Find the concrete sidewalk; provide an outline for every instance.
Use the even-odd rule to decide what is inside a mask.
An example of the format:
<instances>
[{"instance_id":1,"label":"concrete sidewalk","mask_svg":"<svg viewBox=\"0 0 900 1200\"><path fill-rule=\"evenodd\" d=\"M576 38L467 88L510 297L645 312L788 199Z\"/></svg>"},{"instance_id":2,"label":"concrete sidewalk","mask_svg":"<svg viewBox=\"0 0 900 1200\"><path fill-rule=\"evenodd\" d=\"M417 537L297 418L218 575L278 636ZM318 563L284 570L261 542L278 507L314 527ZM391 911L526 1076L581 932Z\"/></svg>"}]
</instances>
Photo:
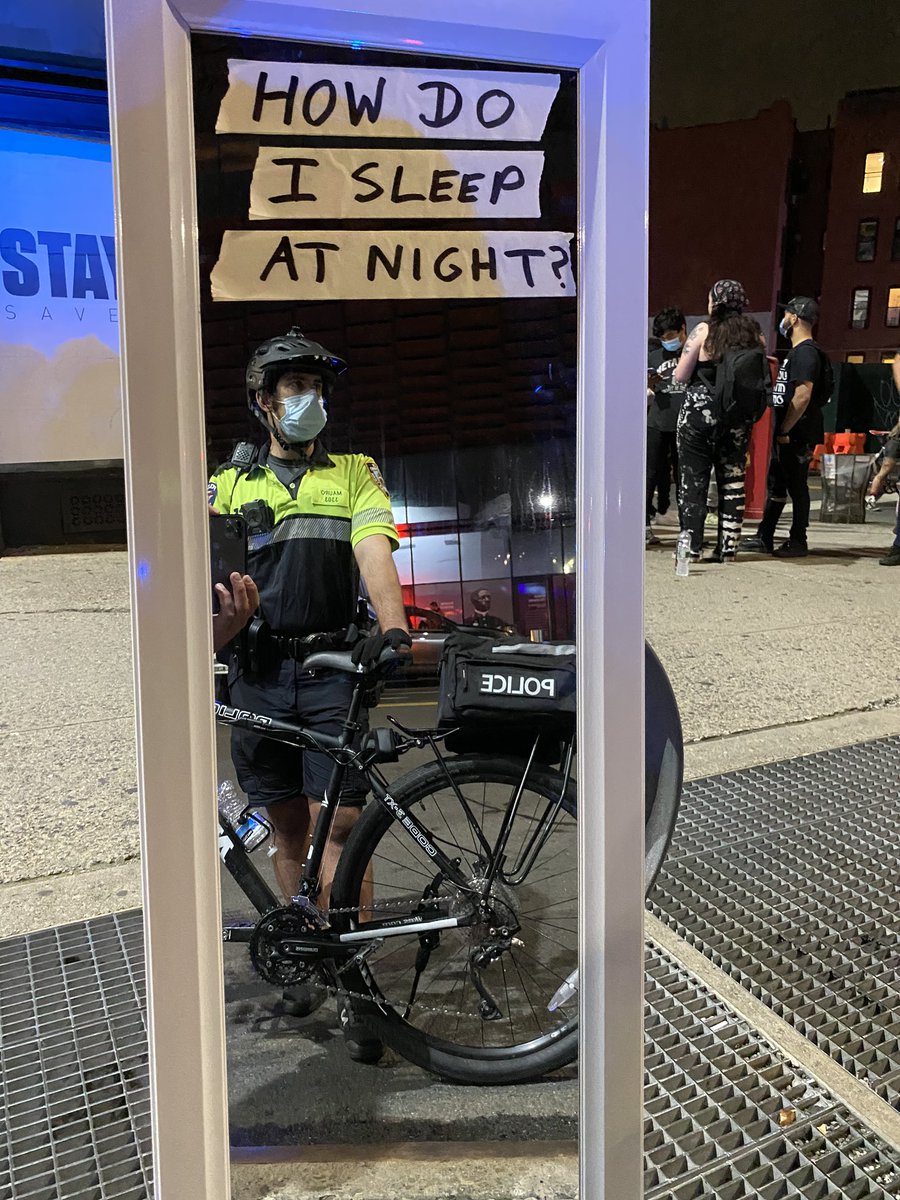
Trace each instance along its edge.
<instances>
[{"instance_id":1,"label":"concrete sidewalk","mask_svg":"<svg viewBox=\"0 0 900 1200\"><path fill-rule=\"evenodd\" d=\"M140 904L127 559L123 552L80 552L0 558L4 597L0 618L6 668L0 702L0 937L128 908ZM646 555L646 632L672 679L684 724L689 778L900 732L900 689L894 655L899 575L876 561L891 540L892 513L884 505L875 522L862 526L813 525L809 558L787 561L748 556L729 566L700 564L682 581L673 572L674 531L660 531L664 542ZM387 704L402 698L392 691Z\"/></svg>"}]
</instances>

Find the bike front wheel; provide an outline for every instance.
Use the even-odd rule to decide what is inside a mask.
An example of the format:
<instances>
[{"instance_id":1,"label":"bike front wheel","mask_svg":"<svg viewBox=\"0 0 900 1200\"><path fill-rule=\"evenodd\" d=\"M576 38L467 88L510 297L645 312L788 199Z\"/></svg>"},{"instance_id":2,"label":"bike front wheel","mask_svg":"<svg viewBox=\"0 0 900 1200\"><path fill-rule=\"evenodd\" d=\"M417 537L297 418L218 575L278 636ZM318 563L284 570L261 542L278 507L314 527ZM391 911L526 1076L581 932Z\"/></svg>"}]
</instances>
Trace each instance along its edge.
<instances>
[{"instance_id":1,"label":"bike front wheel","mask_svg":"<svg viewBox=\"0 0 900 1200\"><path fill-rule=\"evenodd\" d=\"M556 771L538 766L528 773L500 871L487 894L487 910L472 924L435 933L389 937L374 945L363 961L345 970L340 978L360 1015L377 1035L404 1057L452 1082L501 1085L536 1078L573 1062L577 1056L577 995L573 992L552 1012L549 1006L577 968L577 865L575 788ZM370 803L352 832L339 864L332 891L333 907L357 911L333 914L333 923L340 929L364 928L367 916L360 899L366 879L371 881L373 918L401 919L439 907L445 912L473 912L473 897L484 890L490 863L484 844L494 847L504 816L526 770L523 761L473 757L446 760L448 775L437 762L413 770L389 790L400 805L427 828L450 860L457 860L471 886L462 890L443 877L409 834L379 803ZM469 816L459 801L457 787L468 802ZM472 817L484 836L479 840Z\"/></svg>"}]
</instances>

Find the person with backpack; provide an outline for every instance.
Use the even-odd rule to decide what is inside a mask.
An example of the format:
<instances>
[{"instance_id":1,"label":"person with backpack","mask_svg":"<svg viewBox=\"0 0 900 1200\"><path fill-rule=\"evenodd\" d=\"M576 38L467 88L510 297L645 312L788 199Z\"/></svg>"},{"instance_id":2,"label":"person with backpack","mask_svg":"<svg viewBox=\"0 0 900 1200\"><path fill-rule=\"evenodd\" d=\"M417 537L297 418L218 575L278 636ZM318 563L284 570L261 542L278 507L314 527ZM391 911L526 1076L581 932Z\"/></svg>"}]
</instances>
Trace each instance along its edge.
<instances>
[{"instance_id":1,"label":"person with backpack","mask_svg":"<svg viewBox=\"0 0 900 1200\"><path fill-rule=\"evenodd\" d=\"M775 419L775 436L767 483L767 498L763 516L755 534L742 542L742 549L783 558L805 557L808 553L807 531L810 511L808 473L815 447L824 441L823 408L829 401L833 387L833 370L829 360L813 339L812 330L818 320L819 306L813 298L798 296L786 303L779 331L791 341L791 349L781 365L774 387L772 402ZM787 539L777 549L774 545L776 526L789 497L792 503L792 521Z\"/></svg>"},{"instance_id":2,"label":"person with backpack","mask_svg":"<svg viewBox=\"0 0 900 1200\"><path fill-rule=\"evenodd\" d=\"M709 562L733 562L740 539L745 500L744 485L747 451L753 426L764 411L771 392L771 380L761 329L755 320L743 314L749 300L738 280L722 279L714 284L709 293L708 320L695 326L686 342L673 378L686 388L676 430L679 468L678 499L682 531L690 534L690 558L700 560L710 478L714 472L718 493L718 538Z\"/></svg>"}]
</instances>

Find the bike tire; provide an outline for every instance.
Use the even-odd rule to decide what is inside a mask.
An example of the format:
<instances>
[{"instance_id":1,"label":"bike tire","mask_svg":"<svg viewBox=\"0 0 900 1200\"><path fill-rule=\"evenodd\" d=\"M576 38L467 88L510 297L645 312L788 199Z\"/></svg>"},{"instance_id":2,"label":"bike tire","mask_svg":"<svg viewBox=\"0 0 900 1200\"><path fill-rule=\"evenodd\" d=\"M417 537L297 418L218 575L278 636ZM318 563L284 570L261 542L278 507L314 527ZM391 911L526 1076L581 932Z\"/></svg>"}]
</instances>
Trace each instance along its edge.
<instances>
[{"instance_id":1,"label":"bike tire","mask_svg":"<svg viewBox=\"0 0 900 1200\"><path fill-rule=\"evenodd\" d=\"M504 883L497 893L499 905L518 905L522 949L511 947L486 971L495 989L502 978L506 1015L503 1021L485 1022L478 1013L479 994L463 967L472 951L468 929L443 931L438 949L446 948L444 968L434 971L427 982L438 999L451 980L457 1020L429 1010L417 996L411 1012L399 994L415 967L404 967L404 954L411 958L417 938L386 938L377 954L341 973L342 984L353 996L353 1008L373 1032L405 1059L452 1082L470 1084L506 1084L532 1080L573 1063L578 1053L577 994L554 1015L545 1010L552 993L577 965L577 839L575 789L570 781L552 829L520 891ZM420 885L435 873L431 862L382 805L370 802L353 831L339 862L331 895L335 909L359 906L362 881L371 865L377 905L381 895L401 894L408 876ZM466 831L459 804L437 761L410 771L389 791L412 816L418 813L448 854L448 837L476 863L477 845L460 847L454 824ZM469 800L490 842L509 792L521 782L525 764L519 760L470 756L445 760L452 779ZM547 767L532 768L514 829L523 846L548 803L561 794L562 774ZM333 914L332 923L340 930L361 927L353 913ZM527 1029L534 1022L535 1031L519 1039L513 1017ZM511 837L507 862L515 863L518 844ZM361 1001L361 996L377 996L377 1001Z\"/></svg>"}]
</instances>

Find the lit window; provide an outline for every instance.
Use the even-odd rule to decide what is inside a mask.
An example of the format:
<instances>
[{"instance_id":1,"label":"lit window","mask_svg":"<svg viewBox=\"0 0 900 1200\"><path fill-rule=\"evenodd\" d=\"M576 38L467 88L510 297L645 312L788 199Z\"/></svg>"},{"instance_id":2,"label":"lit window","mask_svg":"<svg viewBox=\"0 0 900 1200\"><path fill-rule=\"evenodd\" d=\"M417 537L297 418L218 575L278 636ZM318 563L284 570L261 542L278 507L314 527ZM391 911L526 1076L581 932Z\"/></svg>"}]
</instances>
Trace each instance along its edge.
<instances>
[{"instance_id":1,"label":"lit window","mask_svg":"<svg viewBox=\"0 0 900 1200\"><path fill-rule=\"evenodd\" d=\"M893 287L888 290L888 295L886 315L886 325L890 327L896 327L900 326L900 287Z\"/></svg>"},{"instance_id":2,"label":"lit window","mask_svg":"<svg viewBox=\"0 0 900 1200\"><path fill-rule=\"evenodd\" d=\"M884 364L893 364L894 360L896 356L896 352L890 352L882 354L881 362Z\"/></svg>"},{"instance_id":3,"label":"lit window","mask_svg":"<svg viewBox=\"0 0 900 1200\"><path fill-rule=\"evenodd\" d=\"M896 218L895 223L892 241L891 256L892 260L900 260L900 218Z\"/></svg>"},{"instance_id":4,"label":"lit window","mask_svg":"<svg viewBox=\"0 0 900 1200\"><path fill-rule=\"evenodd\" d=\"M885 155L884 152L871 152L866 155L862 193L877 193L881 191Z\"/></svg>"},{"instance_id":5,"label":"lit window","mask_svg":"<svg viewBox=\"0 0 900 1200\"><path fill-rule=\"evenodd\" d=\"M864 354L856 353L848 353L845 358L846 363L851 364L857 364L864 363L865 359Z\"/></svg>"},{"instance_id":6,"label":"lit window","mask_svg":"<svg viewBox=\"0 0 900 1200\"><path fill-rule=\"evenodd\" d=\"M871 292L871 288L858 288L853 291L852 298L851 321L851 328L862 329L868 327Z\"/></svg>"},{"instance_id":7,"label":"lit window","mask_svg":"<svg viewBox=\"0 0 900 1200\"><path fill-rule=\"evenodd\" d=\"M858 223L856 253L856 260L860 262L875 261L878 230L878 219L863 219Z\"/></svg>"}]
</instances>

